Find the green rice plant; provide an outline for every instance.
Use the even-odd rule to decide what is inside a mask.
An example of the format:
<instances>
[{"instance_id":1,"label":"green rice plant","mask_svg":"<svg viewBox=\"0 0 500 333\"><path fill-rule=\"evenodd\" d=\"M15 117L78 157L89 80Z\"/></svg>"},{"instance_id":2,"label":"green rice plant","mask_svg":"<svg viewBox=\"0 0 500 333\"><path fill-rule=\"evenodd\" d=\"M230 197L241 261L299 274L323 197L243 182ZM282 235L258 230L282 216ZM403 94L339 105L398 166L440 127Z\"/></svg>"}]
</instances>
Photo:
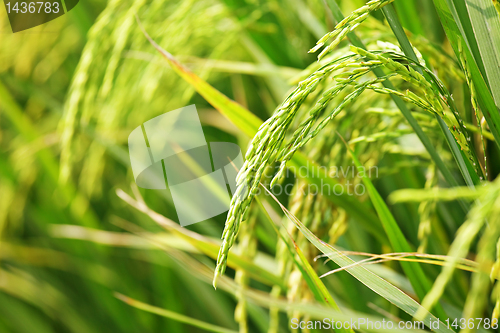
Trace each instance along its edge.
<instances>
[{"instance_id":1,"label":"green rice plant","mask_svg":"<svg viewBox=\"0 0 500 333\"><path fill-rule=\"evenodd\" d=\"M0 194L0 332L204 332L319 332L318 326L294 327L295 322L349 321L363 318L394 325L423 320L414 332L495 332L500 310L499 148L500 144L500 19L497 0L315 0L270 1L112 0L106 3L82 2L71 13L27 33L6 34L7 19L0 16ZM247 148L228 213L182 229L179 224L170 191L156 192L135 187L127 149L127 135L144 121L189 104L196 104L207 141L229 141ZM367 327L358 331L393 332L399 329ZM359 330L343 327L334 331L354 332ZM348 194L349 190L362 188L362 193Z\"/></svg>"},{"instance_id":2,"label":"green rice plant","mask_svg":"<svg viewBox=\"0 0 500 333\"><path fill-rule=\"evenodd\" d=\"M418 72L397 62L385 56L392 56L396 59L401 60L405 57L389 53L378 55L353 46L352 51L360 57L348 56L335 61L322 67L300 83L297 89L290 94L282 105L269 120L262 125L254 138L245 156L247 161L238 176L237 180L240 191L233 199L223 236L225 243L222 249L216 276L224 271L224 258L234 242L234 238L237 233L239 224L243 219L252 196L258 187L262 174L266 166L276 160L281 160L281 166L277 175L270 184L272 186L284 171L286 164L297 150L318 134L332 118L334 118L349 103L358 97L366 89L371 89L380 93L393 94L423 109L438 115L442 118L452 133L456 133L455 139L481 179L483 179L482 172L470 145L471 138L467 132L463 121L451 100L452 98L441 83L434 77L434 87ZM324 93L309 112L310 117L298 126L289 142L284 145L285 132L307 96L315 90L318 84L333 72L348 68L355 68L351 71L332 76L336 84ZM390 77L399 75L404 80L423 90L426 100L408 90L404 93L389 89L376 86ZM320 121L318 117L335 95L350 85L354 85L354 90L337 107ZM384 67L394 72L390 75L372 79L356 85L354 81L378 67ZM450 100L449 105L456 119L455 123L447 116L439 99ZM249 194L239 193L248 187ZM318 121L317 125L313 130L313 124ZM428 75L433 75L430 71L426 71ZM286 148L280 149L283 144Z\"/></svg>"}]
</instances>

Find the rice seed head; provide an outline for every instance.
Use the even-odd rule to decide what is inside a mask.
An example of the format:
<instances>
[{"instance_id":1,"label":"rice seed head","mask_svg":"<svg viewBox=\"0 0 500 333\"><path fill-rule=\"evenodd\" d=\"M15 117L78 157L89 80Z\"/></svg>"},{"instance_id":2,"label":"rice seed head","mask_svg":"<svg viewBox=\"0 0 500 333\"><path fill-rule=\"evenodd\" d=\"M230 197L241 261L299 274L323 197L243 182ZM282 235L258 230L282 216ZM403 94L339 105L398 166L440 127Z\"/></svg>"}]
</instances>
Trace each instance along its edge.
<instances>
[{"instance_id":1,"label":"rice seed head","mask_svg":"<svg viewBox=\"0 0 500 333\"><path fill-rule=\"evenodd\" d=\"M371 0L365 5L352 12L349 16L347 16L335 26L334 30L326 34L318 41L316 46L310 49L309 53L314 53L324 46L327 41L333 39L331 43L323 49L323 51L318 55L318 59L322 59L325 55L335 48L345 37L350 32L354 30L368 17L370 13L377 10L394 1L395 0Z\"/></svg>"}]
</instances>

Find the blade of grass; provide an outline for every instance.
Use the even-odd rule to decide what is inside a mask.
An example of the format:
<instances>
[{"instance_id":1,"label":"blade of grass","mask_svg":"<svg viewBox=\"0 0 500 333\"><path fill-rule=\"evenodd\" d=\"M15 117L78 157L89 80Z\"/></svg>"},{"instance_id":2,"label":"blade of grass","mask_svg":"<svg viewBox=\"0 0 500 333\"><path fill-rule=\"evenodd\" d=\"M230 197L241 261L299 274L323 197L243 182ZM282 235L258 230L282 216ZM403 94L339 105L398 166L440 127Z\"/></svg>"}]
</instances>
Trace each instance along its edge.
<instances>
[{"instance_id":1,"label":"blade of grass","mask_svg":"<svg viewBox=\"0 0 500 333\"><path fill-rule=\"evenodd\" d=\"M449 201L460 199L473 200L477 199L484 191L488 190L488 187L483 187L474 188L464 187L457 187L449 189L438 188L428 189L404 189L392 192L389 197L388 200L393 203L412 202L421 202L430 200Z\"/></svg>"},{"instance_id":2,"label":"blade of grass","mask_svg":"<svg viewBox=\"0 0 500 333\"><path fill-rule=\"evenodd\" d=\"M396 253L375 254L352 251L341 251L348 256L349 254L367 256L368 258L359 261L354 265L365 265L376 264L391 261L407 261L441 266L445 266L448 264L449 256L441 256L424 254L416 252L406 253L408 252ZM472 272L478 272L478 266L476 262L466 259L461 259L459 264L456 267L460 269ZM323 274L320 278L345 270L347 267L342 267ZM488 274L491 271L487 269L480 270ZM409 257L417 257L415 258L407 258ZM427 259L420 259L422 258L429 258Z\"/></svg>"},{"instance_id":3,"label":"blade of grass","mask_svg":"<svg viewBox=\"0 0 500 333\"><path fill-rule=\"evenodd\" d=\"M389 209L383 199L378 192L368 176L363 173L361 176L362 180L366 187L367 191L376 210L393 248L397 252L414 252L405 237ZM401 263L402 268L413 287L417 295L422 300L431 288L431 283L418 263L402 262ZM338 134L345 144L347 149L352 157L357 168L364 168L343 137ZM435 308L436 312L441 319L444 320L449 317L447 317L446 313L438 303Z\"/></svg>"},{"instance_id":4,"label":"blade of grass","mask_svg":"<svg viewBox=\"0 0 500 333\"><path fill-rule=\"evenodd\" d=\"M481 61L479 49L470 20L468 16L467 9L465 2L461 1L450 0L446 0L447 5L455 21L460 32L459 35L461 35L466 43L467 47L468 48L477 64L482 76L485 77L486 75L484 65L482 61Z\"/></svg>"},{"instance_id":5,"label":"blade of grass","mask_svg":"<svg viewBox=\"0 0 500 333\"><path fill-rule=\"evenodd\" d=\"M313 35L317 40L324 36L327 30L322 21L318 19L315 15L309 8L302 0L297 0L299 1L294 1L289 5L293 6L301 22Z\"/></svg>"},{"instance_id":6,"label":"blade of grass","mask_svg":"<svg viewBox=\"0 0 500 333\"><path fill-rule=\"evenodd\" d=\"M395 1L394 4L401 19L405 27L414 34L423 35L423 28L418 17L415 17L418 12L416 1L410 0L404 1Z\"/></svg>"},{"instance_id":7,"label":"blade of grass","mask_svg":"<svg viewBox=\"0 0 500 333\"><path fill-rule=\"evenodd\" d=\"M467 17L462 8L466 7L474 35L469 32L467 37L469 41L474 38L477 43L479 54L475 55L476 62L480 63L480 66L484 66L484 73L497 107L500 105L500 18L491 0L454 0L455 3L459 9L458 13L461 17L461 22L466 22ZM459 2L462 6L458 6Z\"/></svg>"},{"instance_id":8,"label":"blade of grass","mask_svg":"<svg viewBox=\"0 0 500 333\"><path fill-rule=\"evenodd\" d=\"M263 122L252 113L217 90L190 71L180 63L169 53L158 45L146 32L137 17L138 23L147 39L167 61L178 74L189 83L215 108L224 115L248 136L253 138ZM382 230L376 227L378 219L371 209L357 200L346 194L336 195L332 193L328 196L333 203L345 209L348 213L366 226L377 238L386 243L386 240ZM306 172L305 179L319 186L323 184L329 184L333 187L336 183L334 179L327 176L325 171L320 168L316 168L320 171ZM291 164L299 170L303 168L308 169L315 166L315 163L300 152L294 155Z\"/></svg>"},{"instance_id":9,"label":"blade of grass","mask_svg":"<svg viewBox=\"0 0 500 333\"><path fill-rule=\"evenodd\" d=\"M178 313L157 307L147 304L131 298L119 293L114 293L115 297L120 300L133 307L152 313L184 323L210 332L231 333L238 333L238 331L232 330L198 320L197 319L182 315Z\"/></svg>"}]
</instances>

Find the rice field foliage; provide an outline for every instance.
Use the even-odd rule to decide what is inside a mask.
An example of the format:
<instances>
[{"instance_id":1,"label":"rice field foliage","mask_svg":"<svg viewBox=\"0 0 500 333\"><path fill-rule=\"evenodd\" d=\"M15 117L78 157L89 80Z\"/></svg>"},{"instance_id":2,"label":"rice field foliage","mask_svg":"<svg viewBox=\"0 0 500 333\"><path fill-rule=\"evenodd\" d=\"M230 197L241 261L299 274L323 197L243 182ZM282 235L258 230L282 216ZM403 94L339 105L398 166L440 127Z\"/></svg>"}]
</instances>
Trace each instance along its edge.
<instances>
[{"instance_id":1,"label":"rice field foliage","mask_svg":"<svg viewBox=\"0 0 500 333\"><path fill-rule=\"evenodd\" d=\"M295 328L293 322L369 320L393 324L422 321L413 331L456 332L495 332L500 314L500 148L500 21L498 2L489 0L299 0L287 1L201 0L113 0L82 2L67 15L23 33L9 34L6 15L0 15L0 268L0 332L21 332L319 332L318 327ZM130 165L126 140L131 131L152 117L195 103L208 141L235 142L243 149L245 161L237 176L237 187L227 213L185 228L180 227L170 191L153 191L136 187ZM341 332L393 332L399 329L369 327L328 329Z\"/></svg>"}]
</instances>

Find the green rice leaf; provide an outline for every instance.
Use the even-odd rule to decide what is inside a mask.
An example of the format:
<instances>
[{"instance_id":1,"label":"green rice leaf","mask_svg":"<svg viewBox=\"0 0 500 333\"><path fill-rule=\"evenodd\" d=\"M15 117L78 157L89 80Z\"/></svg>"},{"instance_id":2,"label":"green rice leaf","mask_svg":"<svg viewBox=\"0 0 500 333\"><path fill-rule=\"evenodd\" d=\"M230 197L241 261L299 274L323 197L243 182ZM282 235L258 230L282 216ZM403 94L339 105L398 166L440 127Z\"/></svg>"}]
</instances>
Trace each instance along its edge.
<instances>
[{"instance_id":1,"label":"green rice leaf","mask_svg":"<svg viewBox=\"0 0 500 333\"><path fill-rule=\"evenodd\" d=\"M465 45L464 49L470 69L472 80L476 88L479 104L482 112L495 139L497 146L500 147L500 99L493 96L485 78L485 72L484 65L481 59L477 43L475 38L473 32L465 6L463 3L459 12L455 6L455 3L451 0L433 0L447 36L457 57L459 57L459 45ZM498 92L498 84L494 90ZM498 21L498 13L496 17Z\"/></svg>"},{"instance_id":2,"label":"green rice leaf","mask_svg":"<svg viewBox=\"0 0 500 333\"><path fill-rule=\"evenodd\" d=\"M119 293L115 293L115 297L129 305L142 310L175 320L179 322L187 324L210 332L231 333L237 333L237 331L229 329L208 323L171 311L150 305L131 298Z\"/></svg>"},{"instance_id":3,"label":"green rice leaf","mask_svg":"<svg viewBox=\"0 0 500 333\"><path fill-rule=\"evenodd\" d=\"M476 61L481 61L484 65L486 77L493 95L495 101L500 101L500 71L500 18L491 0L470 0L466 1L460 0L466 4L475 38L479 47L480 60L476 58Z\"/></svg>"},{"instance_id":4,"label":"green rice leaf","mask_svg":"<svg viewBox=\"0 0 500 333\"><path fill-rule=\"evenodd\" d=\"M383 226L395 252L411 252L413 251L389 209L368 176L364 173L360 173L361 177L374 206L379 216ZM429 280L422 269L419 263L413 262L401 262L402 267L419 298L423 299L427 293L432 288ZM363 167L353 151L352 151L344 140L347 149L350 153L357 168L362 169ZM447 318L446 314L439 304L436 304L436 310L443 321Z\"/></svg>"},{"instance_id":5,"label":"green rice leaf","mask_svg":"<svg viewBox=\"0 0 500 333\"><path fill-rule=\"evenodd\" d=\"M266 190L276 201L287 216L312 244L334 262L341 267L345 267L346 271L373 291L413 317L419 311L423 311L426 315L423 321L427 327L430 327L430 323L438 321L436 317L430 313L412 298L390 283L376 274L364 267L359 265L355 265L355 262L334 247L320 239L313 233L284 206L277 200L270 191ZM439 321L439 327L431 330L435 332L443 332L452 333L453 331L447 328L447 325Z\"/></svg>"},{"instance_id":6,"label":"green rice leaf","mask_svg":"<svg viewBox=\"0 0 500 333\"><path fill-rule=\"evenodd\" d=\"M283 233L286 232L286 228L282 227L278 230L278 229L265 208L261 201L257 197L257 200L267 220L271 225L277 234L286 245L294 261L301 272L303 277L313 293L317 301L324 303L338 311L340 311L340 309L322 281L312 267L303 253L300 249L295 241L288 232L289 239L293 242L293 248L289 243L286 237ZM342 328L338 331L345 332L353 332L351 328L350 330ZM296 254L299 259L300 260L296 260Z\"/></svg>"}]
</instances>

